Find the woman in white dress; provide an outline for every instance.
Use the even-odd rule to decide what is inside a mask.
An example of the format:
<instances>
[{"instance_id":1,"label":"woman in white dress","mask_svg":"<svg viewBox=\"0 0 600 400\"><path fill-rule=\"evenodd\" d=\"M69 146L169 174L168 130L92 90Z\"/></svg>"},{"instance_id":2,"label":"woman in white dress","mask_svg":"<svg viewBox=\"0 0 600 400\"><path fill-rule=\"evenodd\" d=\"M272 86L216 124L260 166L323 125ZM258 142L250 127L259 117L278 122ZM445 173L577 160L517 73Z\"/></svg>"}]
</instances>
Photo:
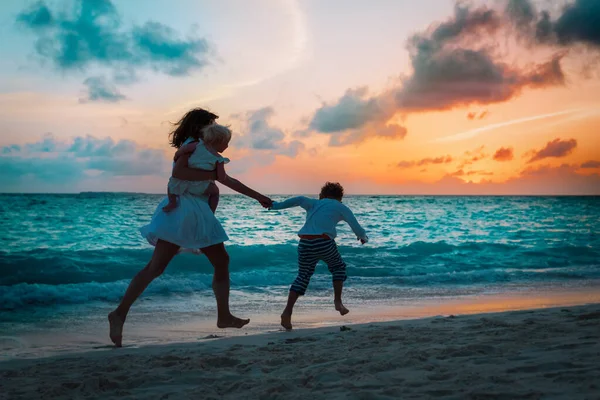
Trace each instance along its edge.
<instances>
[{"instance_id":1,"label":"woman in white dress","mask_svg":"<svg viewBox=\"0 0 600 400\"><path fill-rule=\"evenodd\" d=\"M108 315L110 327L110 338L117 347L121 347L123 326L131 306L153 280L162 274L173 257L182 250L200 250L209 260L214 268L213 281L212 285L217 304L217 327L222 328L241 328L250 321L236 317L229 311L229 292L230 288L229 269L229 256L223 243L229 238L210 208L206 196L185 193L179 197L179 206L167 213L162 210L169 203L166 197L157 207L150 224L141 228L141 233L155 248L151 260L132 280L118 307ZM269 198L251 189L224 173L223 163L218 166L219 174L215 171L206 171L190 168L188 164L189 153L178 158L173 169L173 177L185 181L205 181L216 180L236 191L259 201L263 207L270 207L272 202ZM179 148L190 138L202 140L202 130L213 123L219 117L203 109L195 109L190 111L175 125L175 129L170 133L172 147Z\"/></svg>"}]
</instances>

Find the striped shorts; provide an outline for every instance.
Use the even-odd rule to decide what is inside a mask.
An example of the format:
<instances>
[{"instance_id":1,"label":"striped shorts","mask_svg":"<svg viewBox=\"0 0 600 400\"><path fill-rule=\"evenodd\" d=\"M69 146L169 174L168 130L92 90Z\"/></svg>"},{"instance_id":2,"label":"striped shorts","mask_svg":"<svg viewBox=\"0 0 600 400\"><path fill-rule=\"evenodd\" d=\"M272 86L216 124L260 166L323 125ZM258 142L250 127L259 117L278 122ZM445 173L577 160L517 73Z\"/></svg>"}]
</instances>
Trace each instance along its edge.
<instances>
[{"instance_id":1,"label":"striped shorts","mask_svg":"<svg viewBox=\"0 0 600 400\"><path fill-rule=\"evenodd\" d=\"M304 295L311 278L319 261L324 261L327 265L330 272L331 272L333 281L344 281L347 279L346 266L339 252L335 241L330 239L301 239L298 248L298 257L299 271L297 276L290 289L300 295Z\"/></svg>"}]
</instances>

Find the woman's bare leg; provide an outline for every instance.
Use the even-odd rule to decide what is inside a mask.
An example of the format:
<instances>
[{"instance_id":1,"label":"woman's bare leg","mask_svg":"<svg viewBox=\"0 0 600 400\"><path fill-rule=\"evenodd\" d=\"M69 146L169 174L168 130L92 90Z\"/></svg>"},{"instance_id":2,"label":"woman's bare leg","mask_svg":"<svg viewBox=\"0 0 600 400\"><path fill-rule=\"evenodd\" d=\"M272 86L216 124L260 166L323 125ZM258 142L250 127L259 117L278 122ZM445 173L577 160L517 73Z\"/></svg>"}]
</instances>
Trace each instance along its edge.
<instances>
[{"instance_id":1,"label":"woman's bare leg","mask_svg":"<svg viewBox=\"0 0 600 400\"><path fill-rule=\"evenodd\" d=\"M218 316L217 325L220 328L229 328L227 327L241 328L249 323L250 319L241 319L232 315L229 308L229 301L230 279L228 267L229 267L229 256L225 249L224 244L222 243L202 249L203 254L205 254L214 268L214 272L212 286L216 299Z\"/></svg>"},{"instance_id":2,"label":"woman's bare leg","mask_svg":"<svg viewBox=\"0 0 600 400\"><path fill-rule=\"evenodd\" d=\"M110 325L110 338L117 347L121 347L123 325L131 306L153 280L162 274L171 260L178 252L180 246L161 240L159 240L155 248L151 261L133 278L126 291L126 292L119 305L108 317Z\"/></svg>"}]
</instances>

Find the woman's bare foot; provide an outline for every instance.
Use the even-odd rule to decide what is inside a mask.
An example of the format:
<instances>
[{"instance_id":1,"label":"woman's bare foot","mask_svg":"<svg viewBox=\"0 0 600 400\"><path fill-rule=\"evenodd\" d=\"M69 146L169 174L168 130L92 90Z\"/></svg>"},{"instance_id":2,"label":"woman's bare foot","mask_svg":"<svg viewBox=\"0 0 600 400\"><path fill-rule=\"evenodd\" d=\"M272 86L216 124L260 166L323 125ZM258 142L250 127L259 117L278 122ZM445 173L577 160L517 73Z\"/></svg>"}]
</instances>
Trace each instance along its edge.
<instances>
[{"instance_id":1,"label":"woman's bare foot","mask_svg":"<svg viewBox=\"0 0 600 400\"><path fill-rule=\"evenodd\" d=\"M241 328L250 322L250 319L241 319L236 317L232 315L228 316L230 317L224 318L219 318L217 322L218 329L219 328Z\"/></svg>"},{"instance_id":2,"label":"woman's bare foot","mask_svg":"<svg viewBox=\"0 0 600 400\"><path fill-rule=\"evenodd\" d=\"M110 329L109 333L111 341L115 344L116 347L122 347L122 334L123 330L124 320L114 312L109 313L108 318Z\"/></svg>"},{"instance_id":3,"label":"woman's bare foot","mask_svg":"<svg viewBox=\"0 0 600 400\"><path fill-rule=\"evenodd\" d=\"M343 316L349 313L349 310L343 305L341 301L336 301L334 302L335 306L335 309L341 313L339 314Z\"/></svg>"},{"instance_id":4,"label":"woman's bare foot","mask_svg":"<svg viewBox=\"0 0 600 400\"><path fill-rule=\"evenodd\" d=\"M288 331L292 330L291 315L292 314L281 314L281 326Z\"/></svg>"}]
</instances>

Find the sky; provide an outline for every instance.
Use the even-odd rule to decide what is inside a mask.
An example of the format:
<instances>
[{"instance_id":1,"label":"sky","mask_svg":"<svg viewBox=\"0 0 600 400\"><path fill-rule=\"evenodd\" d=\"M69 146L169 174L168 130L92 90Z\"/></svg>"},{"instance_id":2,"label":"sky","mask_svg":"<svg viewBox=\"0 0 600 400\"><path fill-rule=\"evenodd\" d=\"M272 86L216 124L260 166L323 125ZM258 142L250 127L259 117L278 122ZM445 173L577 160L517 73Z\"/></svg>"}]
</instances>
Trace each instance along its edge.
<instances>
[{"instance_id":1,"label":"sky","mask_svg":"<svg viewBox=\"0 0 600 400\"><path fill-rule=\"evenodd\" d=\"M165 192L174 152L167 141L171 124L193 107L204 107L221 116L218 121L233 128L233 140L224 155L231 159L227 172L255 189L268 194L316 193L325 181L340 181L350 194L558 194L600 194L600 0L506 0L474 1L426 0L252 0L45 0L39 1L5 0L0 6L0 192L70 192L93 191Z\"/></svg>"}]
</instances>

